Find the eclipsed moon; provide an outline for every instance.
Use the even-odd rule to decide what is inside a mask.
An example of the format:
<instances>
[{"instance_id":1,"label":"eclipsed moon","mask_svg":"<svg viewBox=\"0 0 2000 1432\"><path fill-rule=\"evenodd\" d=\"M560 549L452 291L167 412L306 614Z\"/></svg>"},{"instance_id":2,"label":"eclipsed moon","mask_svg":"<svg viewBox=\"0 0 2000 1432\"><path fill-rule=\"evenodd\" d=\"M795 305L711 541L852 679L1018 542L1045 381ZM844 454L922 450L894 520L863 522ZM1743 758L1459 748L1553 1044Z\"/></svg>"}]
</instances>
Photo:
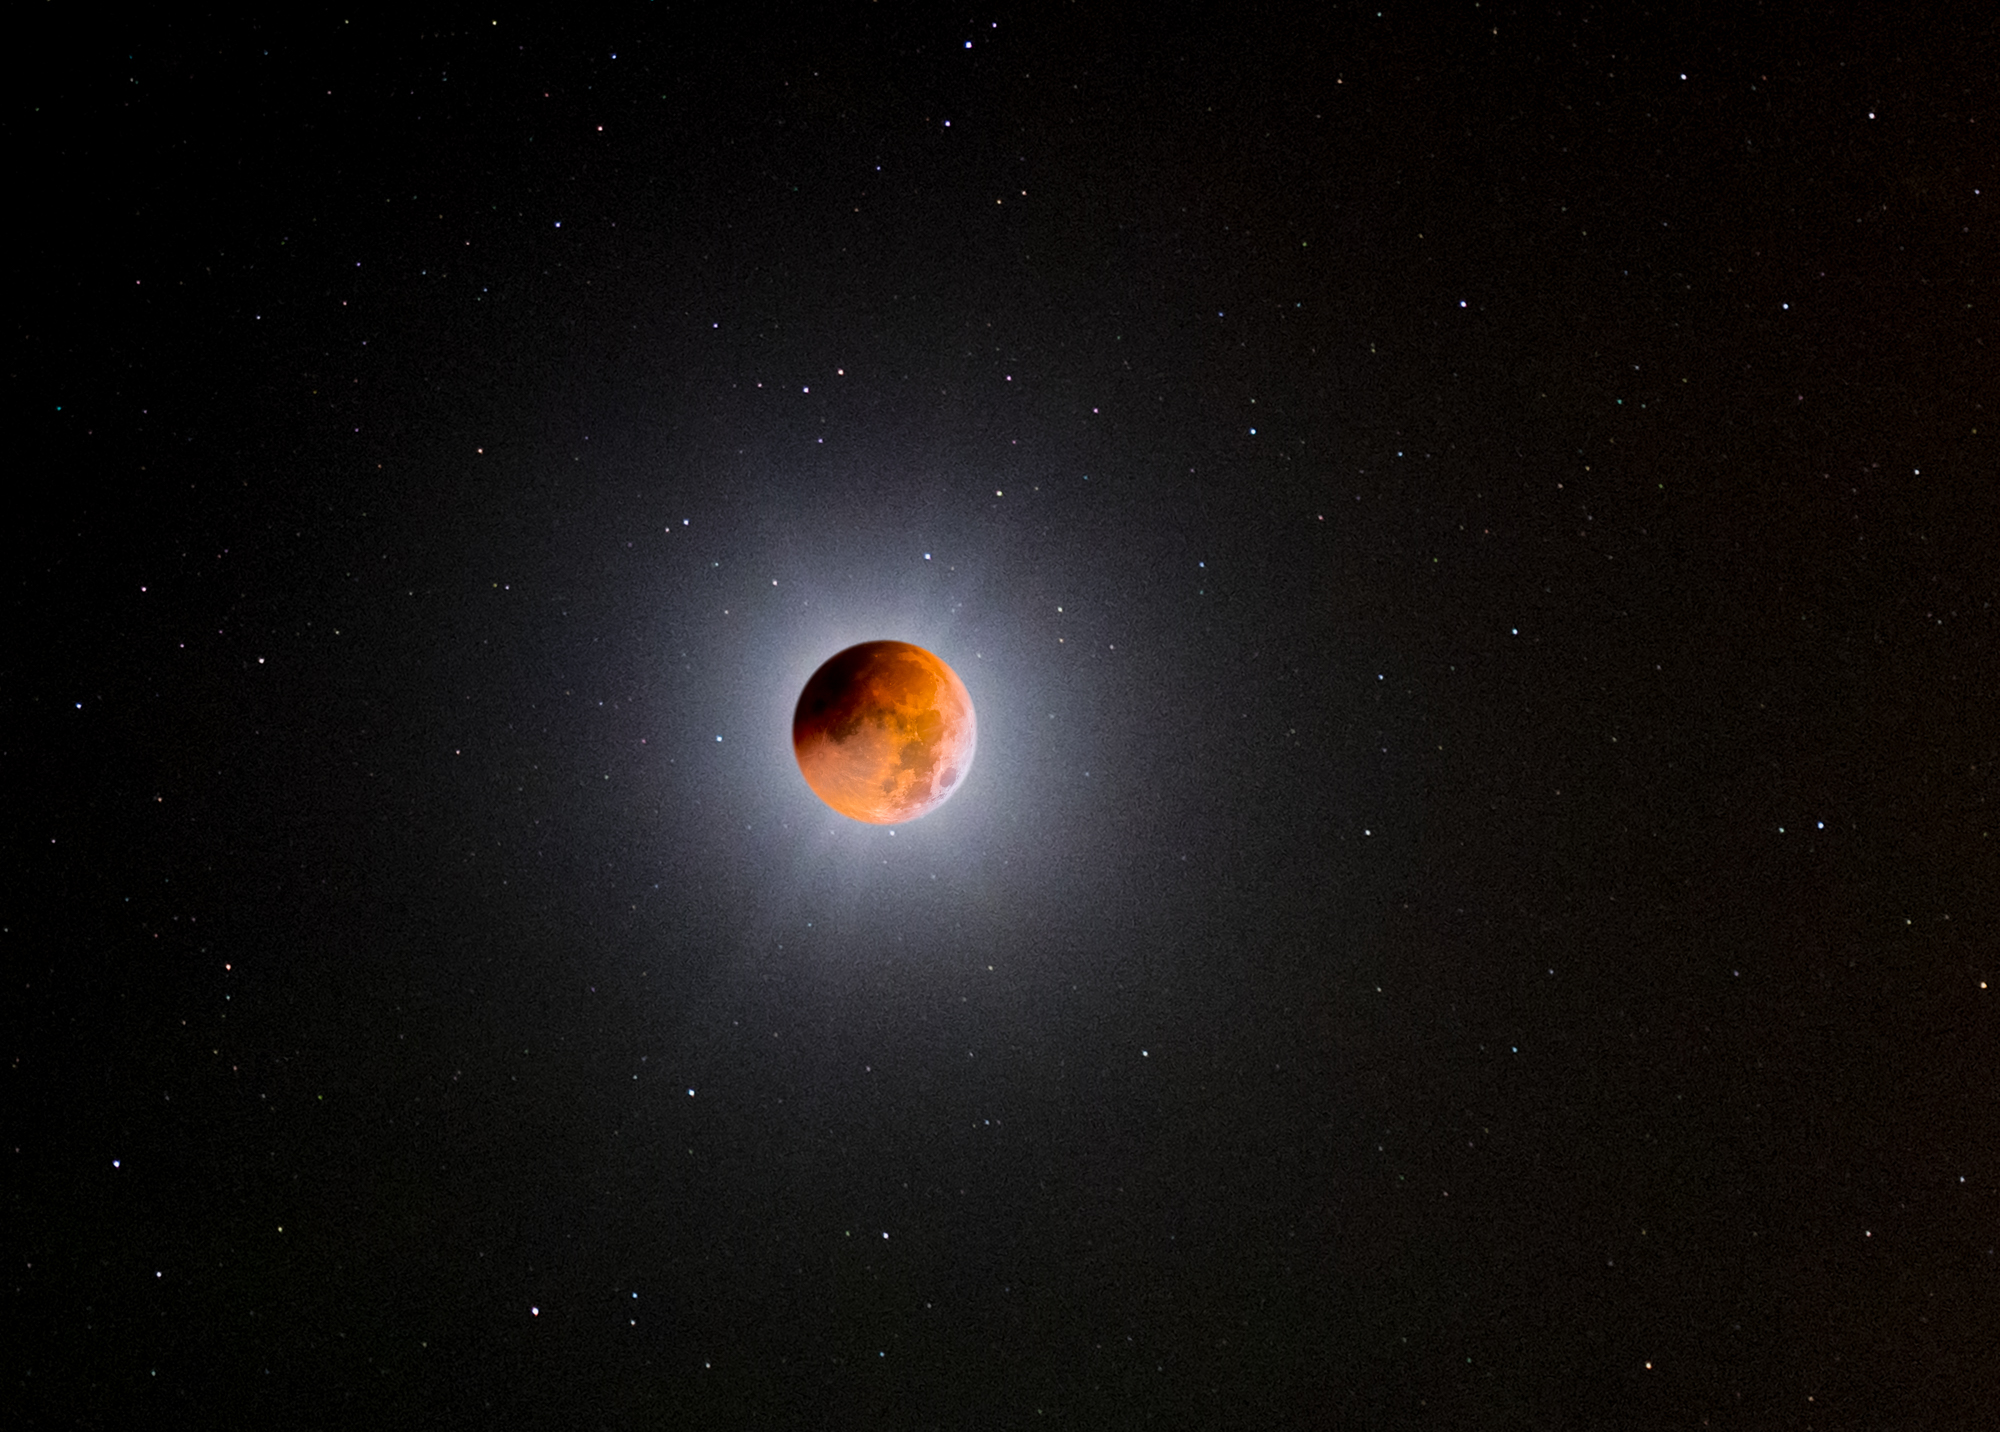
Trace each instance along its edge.
<instances>
[{"instance_id":1,"label":"eclipsed moon","mask_svg":"<svg viewBox=\"0 0 2000 1432\"><path fill-rule=\"evenodd\" d=\"M969 693L954 671L938 656L913 644L887 640L863 643L838 652L815 671L801 693L793 720L793 750L806 783L825 804L849 818L873 824L899 824L919 818L939 806L959 787L970 767L976 747L976 717Z\"/></svg>"}]
</instances>

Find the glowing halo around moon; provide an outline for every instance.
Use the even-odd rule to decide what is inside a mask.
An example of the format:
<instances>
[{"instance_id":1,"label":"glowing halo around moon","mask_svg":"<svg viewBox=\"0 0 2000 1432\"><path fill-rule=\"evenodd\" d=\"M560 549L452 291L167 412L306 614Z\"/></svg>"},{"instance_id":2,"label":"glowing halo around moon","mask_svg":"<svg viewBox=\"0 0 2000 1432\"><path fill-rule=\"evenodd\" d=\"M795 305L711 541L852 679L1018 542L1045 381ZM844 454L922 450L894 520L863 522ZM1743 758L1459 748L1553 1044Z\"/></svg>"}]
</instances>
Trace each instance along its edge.
<instances>
[{"instance_id":1,"label":"glowing halo around moon","mask_svg":"<svg viewBox=\"0 0 2000 1432\"><path fill-rule=\"evenodd\" d=\"M970 695L956 673L936 655L910 643L874 640L844 649L819 666L803 688L794 714L792 747L807 786L830 808L857 821L881 825L907 823L935 810L963 783L976 751L976 718Z\"/></svg>"}]
</instances>

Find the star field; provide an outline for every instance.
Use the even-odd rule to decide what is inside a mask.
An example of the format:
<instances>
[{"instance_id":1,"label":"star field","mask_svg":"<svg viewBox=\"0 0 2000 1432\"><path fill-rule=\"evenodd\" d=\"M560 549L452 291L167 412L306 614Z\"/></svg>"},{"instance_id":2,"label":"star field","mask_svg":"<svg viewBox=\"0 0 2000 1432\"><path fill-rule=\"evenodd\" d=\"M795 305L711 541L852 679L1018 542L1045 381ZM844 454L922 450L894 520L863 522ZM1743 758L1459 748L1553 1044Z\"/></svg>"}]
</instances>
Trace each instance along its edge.
<instances>
[{"instance_id":1,"label":"star field","mask_svg":"<svg viewBox=\"0 0 2000 1432\"><path fill-rule=\"evenodd\" d=\"M1943 1427L1980 1425L2000 1372L1996 773L2000 742L1993 29L1986 18L1557 15L1469 1L1439 9L770 11L428 26L394 17L60 24L13 114L24 182L13 385L28 428L12 542L6 731L9 1409L20 1426ZM789 743L800 688L833 652L872 639L915 643L951 664L978 708L978 759L948 804L898 827L847 821L805 787Z\"/></svg>"}]
</instances>

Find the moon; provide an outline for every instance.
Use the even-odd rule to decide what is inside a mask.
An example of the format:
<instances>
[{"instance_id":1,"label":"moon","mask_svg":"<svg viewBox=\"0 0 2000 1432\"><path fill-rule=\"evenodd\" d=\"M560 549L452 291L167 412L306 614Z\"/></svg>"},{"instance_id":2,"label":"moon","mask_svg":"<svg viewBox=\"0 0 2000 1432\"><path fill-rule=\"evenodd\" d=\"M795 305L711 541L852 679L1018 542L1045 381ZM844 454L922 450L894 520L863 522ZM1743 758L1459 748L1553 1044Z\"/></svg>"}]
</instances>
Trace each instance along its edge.
<instances>
[{"instance_id":1,"label":"moon","mask_svg":"<svg viewBox=\"0 0 2000 1432\"><path fill-rule=\"evenodd\" d=\"M901 641L882 640L853 645L833 655L815 671L801 692L793 720L793 750L805 782L826 805L851 819L877 825L905 823L933 811L961 786L976 750L976 716L969 693L955 672L933 652Z\"/></svg>"}]
</instances>

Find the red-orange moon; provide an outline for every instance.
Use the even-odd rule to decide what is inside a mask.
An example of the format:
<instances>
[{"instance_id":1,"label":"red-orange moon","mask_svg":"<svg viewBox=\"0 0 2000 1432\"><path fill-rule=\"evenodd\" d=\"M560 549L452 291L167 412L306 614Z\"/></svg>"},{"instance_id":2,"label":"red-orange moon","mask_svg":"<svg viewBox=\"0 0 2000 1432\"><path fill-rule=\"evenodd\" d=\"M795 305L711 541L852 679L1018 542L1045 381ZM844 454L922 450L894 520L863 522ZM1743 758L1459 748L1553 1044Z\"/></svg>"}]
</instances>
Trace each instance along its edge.
<instances>
[{"instance_id":1,"label":"red-orange moon","mask_svg":"<svg viewBox=\"0 0 2000 1432\"><path fill-rule=\"evenodd\" d=\"M954 671L936 655L915 645L894 641L874 641L846 648L818 667L803 689L794 714L793 743L798 765L809 787L830 808L853 819L874 824L901 824L933 811L957 789L969 769L976 749L976 719L969 693Z\"/></svg>"}]
</instances>

